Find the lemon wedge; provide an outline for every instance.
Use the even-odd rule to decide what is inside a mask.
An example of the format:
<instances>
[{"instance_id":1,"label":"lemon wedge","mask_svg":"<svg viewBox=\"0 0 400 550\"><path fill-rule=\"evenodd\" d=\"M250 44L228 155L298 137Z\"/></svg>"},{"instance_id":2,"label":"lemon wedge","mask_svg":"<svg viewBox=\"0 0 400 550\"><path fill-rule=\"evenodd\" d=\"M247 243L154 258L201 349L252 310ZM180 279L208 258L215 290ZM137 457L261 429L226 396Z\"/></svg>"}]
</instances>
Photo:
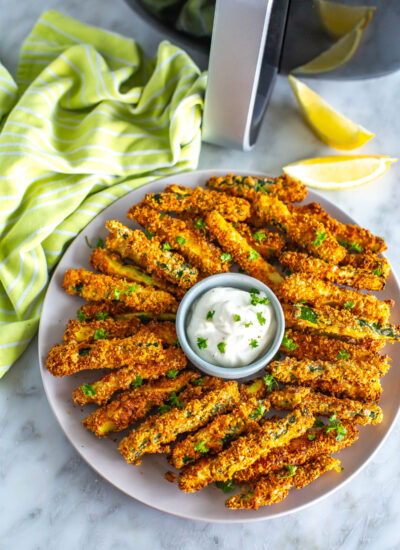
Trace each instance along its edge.
<instances>
[{"instance_id":1,"label":"lemon wedge","mask_svg":"<svg viewBox=\"0 0 400 550\"><path fill-rule=\"evenodd\" d=\"M332 147L343 150L351 150L360 147L373 137L373 133L358 125L334 109L315 92L303 83L291 75L289 75L289 81L295 96L298 102L305 120L313 132L325 143Z\"/></svg>"},{"instance_id":2,"label":"lemon wedge","mask_svg":"<svg viewBox=\"0 0 400 550\"><path fill-rule=\"evenodd\" d=\"M391 163L396 162L397 159L382 155L372 155L358 156L345 155L341 156L334 156L320 157L302 160L288 165L283 168L283 171L292 177L301 181L308 186L319 189L328 190L346 189L368 183L381 176L388 170Z\"/></svg>"},{"instance_id":3,"label":"lemon wedge","mask_svg":"<svg viewBox=\"0 0 400 550\"><path fill-rule=\"evenodd\" d=\"M316 4L322 23L327 31L334 36L338 37L351 32L361 20L365 20L365 26L368 24L372 17L375 7L363 6L350 6L327 0L317 0Z\"/></svg>"}]
</instances>

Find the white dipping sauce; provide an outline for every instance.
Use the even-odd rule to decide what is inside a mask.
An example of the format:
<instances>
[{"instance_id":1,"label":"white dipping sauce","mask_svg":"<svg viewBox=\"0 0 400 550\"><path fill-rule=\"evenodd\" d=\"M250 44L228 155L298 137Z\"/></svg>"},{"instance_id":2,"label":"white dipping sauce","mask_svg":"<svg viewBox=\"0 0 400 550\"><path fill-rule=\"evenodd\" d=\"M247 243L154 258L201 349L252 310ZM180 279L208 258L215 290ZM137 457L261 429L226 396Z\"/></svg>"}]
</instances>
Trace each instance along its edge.
<instances>
[{"instance_id":1,"label":"white dipping sauce","mask_svg":"<svg viewBox=\"0 0 400 550\"><path fill-rule=\"evenodd\" d=\"M253 362L265 352L271 343L276 331L276 323L274 311L265 294L261 292L257 294L229 287L218 287L204 293L200 298L193 303L187 328L187 337L192 348L198 356L210 363L224 367L239 367L247 365Z\"/></svg>"}]
</instances>

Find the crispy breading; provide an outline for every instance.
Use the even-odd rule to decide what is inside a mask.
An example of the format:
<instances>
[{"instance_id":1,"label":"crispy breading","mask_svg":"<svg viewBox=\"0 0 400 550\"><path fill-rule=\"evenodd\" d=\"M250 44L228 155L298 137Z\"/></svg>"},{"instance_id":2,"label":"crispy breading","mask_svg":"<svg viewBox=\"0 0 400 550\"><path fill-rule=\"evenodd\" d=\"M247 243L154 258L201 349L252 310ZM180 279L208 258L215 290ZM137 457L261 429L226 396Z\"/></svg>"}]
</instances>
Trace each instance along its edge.
<instances>
[{"instance_id":1,"label":"crispy breading","mask_svg":"<svg viewBox=\"0 0 400 550\"><path fill-rule=\"evenodd\" d=\"M312 360L321 360L334 361L343 356L347 357L352 360L368 361L374 358L382 347L385 345L385 341L368 338L361 339L355 344L326 335L298 330L288 328L285 332L285 336L281 344L280 350L287 355L300 359L306 358Z\"/></svg>"},{"instance_id":2,"label":"crispy breading","mask_svg":"<svg viewBox=\"0 0 400 550\"><path fill-rule=\"evenodd\" d=\"M142 456L147 453L157 453L165 451L165 446L176 439L179 434L192 431L204 425L214 416L233 407L239 401L239 394L237 382L232 381L223 383L220 388L210 391L198 399L193 399L181 408L176 408L162 414L152 415L126 437L121 440L119 450L128 463L140 464Z\"/></svg>"},{"instance_id":3,"label":"crispy breading","mask_svg":"<svg viewBox=\"0 0 400 550\"><path fill-rule=\"evenodd\" d=\"M203 214L216 209L224 218L235 222L247 219L250 213L250 204L245 199L236 197L223 193L208 190L198 187L194 189L175 185L171 185L166 188L164 193L156 194L147 194L144 199L143 203L157 210L168 212L185 212L195 214Z\"/></svg>"},{"instance_id":4,"label":"crispy breading","mask_svg":"<svg viewBox=\"0 0 400 550\"><path fill-rule=\"evenodd\" d=\"M181 253L190 263L198 268L203 274L210 275L229 271L229 264L221 261L222 250L218 247L208 242L205 238L203 233L199 230L189 228L183 220L177 219L161 213L145 205L140 204L131 208L128 213L128 218L132 219L156 235L159 240Z\"/></svg>"},{"instance_id":5,"label":"crispy breading","mask_svg":"<svg viewBox=\"0 0 400 550\"><path fill-rule=\"evenodd\" d=\"M323 454L331 454L349 446L356 442L359 436L359 432L352 422L348 421L344 421L342 425L346 433L344 438L337 441L337 430L332 430L326 433L326 429L315 429L311 428L299 437L291 440L288 445L274 449L269 453L255 462L248 468L240 470L235 474L234 479L235 483L250 483L255 481L261 477L275 471L280 470L289 464L293 466L299 466Z\"/></svg>"},{"instance_id":6,"label":"crispy breading","mask_svg":"<svg viewBox=\"0 0 400 550\"><path fill-rule=\"evenodd\" d=\"M381 324L353 316L351 312L347 310L339 310L326 306L315 308L300 303L294 304L283 303L282 307L285 317L286 326L289 328L304 329L311 329L319 332L357 339L365 337L386 340L390 342L394 342L400 340L400 327L392 324Z\"/></svg>"},{"instance_id":7,"label":"crispy breading","mask_svg":"<svg viewBox=\"0 0 400 550\"><path fill-rule=\"evenodd\" d=\"M145 417L148 412L154 407L163 403L168 400L171 395L182 390L189 383L191 379L195 379L201 376L191 371L185 371L174 377L164 377L154 380L135 388L121 393L110 403L101 407L92 413L86 418L82 422L85 427L93 432L96 436L101 437L106 436L108 433L123 430L136 421Z\"/></svg>"},{"instance_id":8,"label":"crispy breading","mask_svg":"<svg viewBox=\"0 0 400 550\"><path fill-rule=\"evenodd\" d=\"M337 284L351 286L359 289L374 290L383 290L385 286L385 280L383 275L376 275L367 270L359 268L354 268L350 265L342 266L332 265L320 259L308 255L304 253L293 251L282 252L279 258L279 261L283 267L287 268L293 272L309 273L316 275L320 278Z\"/></svg>"},{"instance_id":9,"label":"crispy breading","mask_svg":"<svg viewBox=\"0 0 400 550\"><path fill-rule=\"evenodd\" d=\"M311 411L314 415L328 416L329 417L334 413L340 420L351 420L353 423L362 425L371 424L377 424L381 422L383 418L383 414L381 408L377 405L373 403L364 403L359 401L346 398L337 398L313 391L310 387L292 386L287 386L281 390L276 390L270 394L271 405L278 410L292 410L298 406L305 407Z\"/></svg>"},{"instance_id":10,"label":"crispy breading","mask_svg":"<svg viewBox=\"0 0 400 550\"><path fill-rule=\"evenodd\" d=\"M172 347L163 350L163 362L155 361L141 364L140 362L133 367L124 367L109 373L92 383L80 385L73 393L73 398L75 403L82 406L86 404L93 403L100 405L107 403L114 393L119 390L125 390L140 377L143 379L156 379L166 374L169 370L181 370L185 368L187 364L187 358L181 349Z\"/></svg>"},{"instance_id":11,"label":"crispy breading","mask_svg":"<svg viewBox=\"0 0 400 550\"><path fill-rule=\"evenodd\" d=\"M323 209L319 203L314 202L300 206L291 206L292 211L302 214L308 214L323 224L335 237L342 246L349 250L361 253L365 251L370 251L376 253L380 253L387 249L384 239L378 236L373 235L370 231L357 225L348 224L344 224L331 216Z\"/></svg>"},{"instance_id":12,"label":"crispy breading","mask_svg":"<svg viewBox=\"0 0 400 550\"><path fill-rule=\"evenodd\" d=\"M299 181L292 178L286 174L276 177L237 176L231 173L221 177L212 176L206 183L207 187L215 190L229 193L235 196L242 197L252 201L257 193L262 192L267 193L285 202L300 202L305 199L307 192L306 186Z\"/></svg>"},{"instance_id":13,"label":"crispy breading","mask_svg":"<svg viewBox=\"0 0 400 550\"><path fill-rule=\"evenodd\" d=\"M254 249L265 259L279 256L285 244L285 240L283 236L276 232L272 232L262 228L254 228L245 223L239 223L233 226L246 239L250 246Z\"/></svg>"},{"instance_id":14,"label":"crispy breading","mask_svg":"<svg viewBox=\"0 0 400 550\"><path fill-rule=\"evenodd\" d=\"M152 286L166 291L172 294L178 298L182 298L186 290L162 279L155 274L150 275L136 266L124 262L119 254L111 252L102 248L96 248L92 253L90 259L90 263L94 269L108 275L121 278L126 280L131 281L148 286Z\"/></svg>"},{"instance_id":15,"label":"crispy breading","mask_svg":"<svg viewBox=\"0 0 400 550\"><path fill-rule=\"evenodd\" d=\"M249 274L275 289L280 285L283 280L281 276L273 266L267 262L250 246L245 238L241 236L239 232L216 211L212 211L207 215L206 220L207 225L210 231L214 234L224 251L230 254L235 261Z\"/></svg>"},{"instance_id":16,"label":"crispy breading","mask_svg":"<svg viewBox=\"0 0 400 550\"><path fill-rule=\"evenodd\" d=\"M86 320L101 320L110 317L114 318L116 320L127 320L136 318L143 322L146 322L152 319L155 319L161 321L174 321L176 317L176 313L163 313L157 314L147 311L142 311L138 312L133 310L121 302L90 302L85 305L83 305L77 313L86 316Z\"/></svg>"},{"instance_id":17,"label":"crispy breading","mask_svg":"<svg viewBox=\"0 0 400 550\"><path fill-rule=\"evenodd\" d=\"M358 254L350 253L346 254L345 258L341 261L339 265L351 267L357 270L362 270L368 272L372 275L382 276L386 281L390 273L390 265L387 259L376 254L369 252L367 253L356 253Z\"/></svg>"},{"instance_id":18,"label":"crispy breading","mask_svg":"<svg viewBox=\"0 0 400 550\"><path fill-rule=\"evenodd\" d=\"M314 389L322 391L336 397L345 397L366 402L379 400L382 390L379 379L380 373L375 367L342 360L335 363L331 363L324 361L313 362L306 360L297 360L290 357L282 361L275 361L268 365L267 372L280 382L308 386Z\"/></svg>"},{"instance_id":19,"label":"crispy breading","mask_svg":"<svg viewBox=\"0 0 400 550\"><path fill-rule=\"evenodd\" d=\"M87 343L62 345L56 345L51 348L46 359L46 368L55 376L66 376L82 370L107 368L111 369L126 366L133 368L138 364L147 364L156 360L163 362L165 353L161 340L144 326L135 334L129 338L106 340L102 339L94 342L88 346Z\"/></svg>"},{"instance_id":20,"label":"crispy breading","mask_svg":"<svg viewBox=\"0 0 400 550\"><path fill-rule=\"evenodd\" d=\"M282 230L289 239L301 247L307 250L310 254L319 258L331 264L336 264L344 258L346 254L346 249L340 245L328 229L320 222L308 214L300 214L296 212L291 212L285 204L277 198L264 194L258 194L253 204L256 213L258 217Z\"/></svg>"},{"instance_id":21,"label":"crispy breading","mask_svg":"<svg viewBox=\"0 0 400 550\"><path fill-rule=\"evenodd\" d=\"M182 256L174 252L162 249L162 245L156 238L148 239L141 230L133 230L116 221L110 220L106 222L106 227L111 232L106 242L107 248L114 252L117 252L123 258L127 258L140 266L151 274L187 289L197 282L198 278L198 270L194 267L187 264Z\"/></svg>"},{"instance_id":22,"label":"crispy breading","mask_svg":"<svg viewBox=\"0 0 400 550\"><path fill-rule=\"evenodd\" d=\"M251 466L256 460L270 452L273 448L285 445L292 439L299 436L312 426L315 419L305 410L296 410L285 418L274 418L263 421L259 428L245 435L241 435L224 450L215 456L203 458L185 467L179 474L178 483L179 489L189 492L194 492L200 490L213 481L225 481L231 479L237 471Z\"/></svg>"},{"instance_id":23,"label":"crispy breading","mask_svg":"<svg viewBox=\"0 0 400 550\"><path fill-rule=\"evenodd\" d=\"M327 455L320 455L307 463L296 468L292 475L288 469L283 469L261 478L254 483L249 490L244 493L233 496L226 500L225 505L231 509L257 509L261 506L270 505L284 500L287 496L290 489L294 487L299 489L316 480L319 476L328 471L334 469L338 472L341 472L340 461Z\"/></svg>"},{"instance_id":24,"label":"crispy breading","mask_svg":"<svg viewBox=\"0 0 400 550\"><path fill-rule=\"evenodd\" d=\"M123 321L116 321L111 318L103 320L95 320L87 322L81 322L75 319L70 319L63 335L63 344L70 344L90 343L100 339L126 338L137 333L143 325L141 324L140 320L136 318L131 320Z\"/></svg>"},{"instance_id":25,"label":"crispy breading","mask_svg":"<svg viewBox=\"0 0 400 550\"><path fill-rule=\"evenodd\" d=\"M268 400L260 400L252 397L235 406L233 410L227 414L219 415L206 426L198 431L194 435L190 435L176 444L172 451L169 461L175 468L180 468L208 453L214 454L219 452L229 442L241 434L250 431L253 425L261 419L264 413L268 410L270 405Z\"/></svg>"},{"instance_id":26,"label":"crispy breading","mask_svg":"<svg viewBox=\"0 0 400 550\"><path fill-rule=\"evenodd\" d=\"M74 295L78 295L89 301L119 301L134 310L139 311L147 310L155 313L172 312L176 312L178 305L176 299L170 294L162 290L158 290L153 287L146 287L117 278L101 274L93 273L84 269L70 269L65 272L63 284L64 290L69 294Z\"/></svg>"},{"instance_id":27,"label":"crispy breading","mask_svg":"<svg viewBox=\"0 0 400 550\"><path fill-rule=\"evenodd\" d=\"M348 309L353 315L383 324L387 323L390 313L390 309L394 304L393 300L381 301L374 295L362 293L352 290L340 288L330 282L319 279L317 275L294 273L285 279L279 289L278 297L283 300L295 303L303 301L315 307L328 305L336 309Z\"/></svg>"}]
</instances>

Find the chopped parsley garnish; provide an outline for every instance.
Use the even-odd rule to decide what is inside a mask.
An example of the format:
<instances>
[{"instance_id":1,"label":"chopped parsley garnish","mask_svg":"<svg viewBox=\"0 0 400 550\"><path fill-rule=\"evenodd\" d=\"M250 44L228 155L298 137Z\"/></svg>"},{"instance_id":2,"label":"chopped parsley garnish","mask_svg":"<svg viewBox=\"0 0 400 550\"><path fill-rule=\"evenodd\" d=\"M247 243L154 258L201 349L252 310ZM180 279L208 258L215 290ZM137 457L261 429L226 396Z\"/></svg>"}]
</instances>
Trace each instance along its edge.
<instances>
[{"instance_id":1,"label":"chopped parsley garnish","mask_svg":"<svg viewBox=\"0 0 400 550\"><path fill-rule=\"evenodd\" d=\"M195 219L195 224L194 224L196 228L200 229L204 229L206 227L206 223L205 221L201 219L197 219L196 221Z\"/></svg>"},{"instance_id":2,"label":"chopped parsley garnish","mask_svg":"<svg viewBox=\"0 0 400 550\"><path fill-rule=\"evenodd\" d=\"M198 445L194 446L194 450L196 451L200 451L202 453L206 453L210 450L206 447L206 441L201 441Z\"/></svg>"},{"instance_id":3,"label":"chopped parsley garnish","mask_svg":"<svg viewBox=\"0 0 400 550\"><path fill-rule=\"evenodd\" d=\"M310 433L309 435L308 433L308 437L307 435L309 441L313 441L316 437L316 433Z\"/></svg>"},{"instance_id":4,"label":"chopped parsley garnish","mask_svg":"<svg viewBox=\"0 0 400 550\"><path fill-rule=\"evenodd\" d=\"M179 400L175 392L172 392L169 398L169 400L171 404L176 406L179 410L181 410L184 404L184 402Z\"/></svg>"},{"instance_id":5,"label":"chopped parsley garnish","mask_svg":"<svg viewBox=\"0 0 400 550\"><path fill-rule=\"evenodd\" d=\"M329 423L327 427L326 428L326 433L328 433L334 430L336 430L337 433L336 440L339 441L343 440L346 436L347 435L347 431L345 427L341 424L340 420L337 419L337 415L333 414L329 419Z\"/></svg>"},{"instance_id":6,"label":"chopped parsley garnish","mask_svg":"<svg viewBox=\"0 0 400 550\"><path fill-rule=\"evenodd\" d=\"M310 372L321 372L325 370L324 366L316 364L313 365L311 364L307 366L307 367Z\"/></svg>"},{"instance_id":7,"label":"chopped parsley garnish","mask_svg":"<svg viewBox=\"0 0 400 550\"><path fill-rule=\"evenodd\" d=\"M198 379L191 380L191 384L197 386L203 385L202 384L204 380L202 379L204 378L196 378Z\"/></svg>"},{"instance_id":8,"label":"chopped parsley garnish","mask_svg":"<svg viewBox=\"0 0 400 550\"><path fill-rule=\"evenodd\" d=\"M95 246L92 246L90 242L89 241L87 236L85 236L85 240L88 247L92 249L95 248L104 248L104 243L103 239L99 238L98 239Z\"/></svg>"},{"instance_id":9,"label":"chopped parsley garnish","mask_svg":"<svg viewBox=\"0 0 400 550\"><path fill-rule=\"evenodd\" d=\"M248 259L251 261L253 261L259 258L259 254L253 249L251 249L248 254Z\"/></svg>"},{"instance_id":10,"label":"chopped parsley garnish","mask_svg":"<svg viewBox=\"0 0 400 550\"><path fill-rule=\"evenodd\" d=\"M320 419L316 419L312 427L315 428L320 428L324 426L324 424Z\"/></svg>"},{"instance_id":11,"label":"chopped parsley garnish","mask_svg":"<svg viewBox=\"0 0 400 550\"><path fill-rule=\"evenodd\" d=\"M298 466L294 466L290 464L286 465L286 467L288 471L288 475L282 476L278 476L278 479L285 479L293 476L296 472L298 468Z\"/></svg>"},{"instance_id":12,"label":"chopped parsley garnish","mask_svg":"<svg viewBox=\"0 0 400 550\"><path fill-rule=\"evenodd\" d=\"M130 295L132 295L137 289L138 288L136 283L132 284L134 285L129 285L125 288L124 289L124 293Z\"/></svg>"},{"instance_id":13,"label":"chopped parsley garnish","mask_svg":"<svg viewBox=\"0 0 400 550\"><path fill-rule=\"evenodd\" d=\"M145 235L148 240L150 240L154 237L155 233L150 231L146 229L145 228L144 233Z\"/></svg>"},{"instance_id":14,"label":"chopped parsley garnish","mask_svg":"<svg viewBox=\"0 0 400 550\"><path fill-rule=\"evenodd\" d=\"M348 310L353 308L355 305L356 304L352 301L346 301L344 305L344 308Z\"/></svg>"},{"instance_id":15,"label":"chopped parsley garnish","mask_svg":"<svg viewBox=\"0 0 400 550\"><path fill-rule=\"evenodd\" d=\"M213 311L208 311L207 315L206 316L206 320L212 320L215 313L215 310L211 310Z\"/></svg>"},{"instance_id":16,"label":"chopped parsley garnish","mask_svg":"<svg viewBox=\"0 0 400 550\"><path fill-rule=\"evenodd\" d=\"M223 252L220 256L220 260L223 262L230 262L232 261L232 257L230 253Z\"/></svg>"},{"instance_id":17,"label":"chopped parsley garnish","mask_svg":"<svg viewBox=\"0 0 400 550\"><path fill-rule=\"evenodd\" d=\"M382 275L382 272L380 268L378 267L377 269L373 270L373 274L379 277L380 276Z\"/></svg>"},{"instance_id":18,"label":"chopped parsley garnish","mask_svg":"<svg viewBox=\"0 0 400 550\"><path fill-rule=\"evenodd\" d=\"M159 406L158 411L161 414L163 414L170 411L171 410L171 406L167 404L163 404L165 405Z\"/></svg>"},{"instance_id":19,"label":"chopped parsley garnish","mask_svg":"<svg viewBox=\"0 0 400 550\"><path fill-rule=\"evenodd\" d=\"M259 298L254 292L252 292L250 293L251 301L251 305L258 305L256 304L268 305L270 301L268 297Z\"/></svg>"},{"instance_id":20,"label":"chopped parsley garnish","mask_svg":"<svg viewBox=\"0 0 400 550\"><path fill-rule=\"evenodd\" d=\"M287 336L287 333L285 333L281 343L282 347L286 348L288 350L293 350L297 348L297 344L291 339Z\"/></svg>"},{"instance_id":21,"label":"chopped parsley garnish","mask_svg":"<svg viewBox=\"0 0 400 550\"><path fill-rule=\"evenodd\" d=\"M95 330L94 335L94 339L95 341L108 338L109 336L109 332L107 332L102 328L100 329Z\"/></svg>"},{"instance_id":22,"label":"chopped parsley garnish","mask_svg":"<svg viewBox=\"0 0 400 550\"><path fill-rule=\"evenodd\" d=\"M181 346L179 340L177 339L174 343L173 345L177 348L181 348Z\"/></svg>"},{"instance_id":23,"label":"chopped parsley garnish","mask_svg":"<svg viewBox=\"0 0 400 550\"><path fill-rule=\"evenodd\" d=\"M352 242L351 244L350 242L350 249L355 251L361 253L363 252L363 248L360 244L356 242Z\"/></svg>"},{"instance_id":24,"label":"chopped parsley garnish","mask_svg":"<svg viewBox=\"0 0 400 550\"><path fill-rule=\"evenodd\" d=\"M77 294L81 294L83 287L83 283L76 283L78 284L74 285L73 289Z\"/></svg>"},{"instance_id":25,"label":"chopped parsley garnish","mask_svg":"<svg viewBox=\"0 0 400 550\"><path fill-rule=\"evenodd\" d=\"M252 419L255 419L264 414L266 410L266 406L262 404L260 406L259 404L251 415L250 415Z\"/></svg>"},{"instance_id":26,"label":"chopped parsley garnish","mask_svg":"<svg viewBox=\"0 0 400 550\"><path fill-rule=\"evenodd\" d=\"M197 340L197 344L199 349L203 349L207 348L207 339L200 337L198 337Z\"/></svg>"},{"instance_id":27,"label":"chopped parsley garnish","mask_svg":"<svg viewBox=\"0 0 400 550\"><path fill-rule=\"evenodd\" d=\"M78 351L79 356L82 357L86 356L90 353L91 349L91 347L87 347L85 348L80 348Z\"/></svg>"},{"instance_id":28,"label":"chopped parsley garnish","mask_svg":"<svg viewBox=\"0 0 400 550\"><path fill-rule=\"evenodd\" d=\"M318 247L321 246L322 242L325 240L326 236L326 232L324 231L316 231L316 238L313 242L312 240L312 244Z\"/></svg>"},{"instance_id":29,"label":"chopped parsley garnish","mask_svg":"<svg viewBox=\"0 0 400 550\"><path fill-rule=\"evenodd\" d=\"M192 461L194 459L189 457L186 455L185 454L182 460L183 464L186 464Z\"/></svg>"},{"instance_id":30,"label":"chopped parsley garnish","mask_svg":"<svg viewBox=\"0 0 400 550\"><path fill-rule=\"evenodd\" d=\"M260 294L260 290L259 290L255 288L252 288L249 290L250 294Z\"/></svg>"},{"instance_id":31,"label":"chopped parsley garnish","mask_svg":"<svg viewBox=\"0 0 400 550\"><path fill-rule=\"evenodd\" d=\"M141 376L139 375L137 375L134 381L130 383L131 388L137 388L141 386L143 382L143 380Z\"/></svg>"},{"instance_id":32,"label":"chopped parsley garnish","mask_svg":"<svg viewBox=\"0 0 400 550\"><path fill-rule=\"evenodd\" d=\"M226 342L221 342L219 343L218 343L217 347L221 354L225 354Z\"/></svg>"},{"instance_id":33,"label":"chopped parsley garnish","mask_svg":"<svg viewBox=\"0 0 400 550\"><path fill-rule=\"evenodd\" d=\"M251 322L245 323L245 327L247 328L252 325L254 324L250 321Z\"/></svg>"},{"instance_id":34,"label":"chopped parsley garnish","mask_svg":"<svg viewBox=\"0 0 400 550\"><path fill-rule=\"evenodd\" d=\"M299 318L305 320L314 324L317 324L318 316L311 308L304 306L299 306L300 311L300 315L298 315Z\"/></svg>"},{"instance_id":35,"label":"chopped parsley garnish","mask_svg":"<svg viewBox=\"0 0 400 550\"><path fill-rule=\"evenodd\" d=\"M263 379L265 384L268 392L271 392L273 388L274 384L278 387L278 383L274 376L268 374L263 377Z\"/></svg>"},{"instance_id":36,"label":"chopped parsley garnish","mask_svg":"<svg viewBox=\"0 0 400 550\"><path fill-rule=\"evenodd\" d=\"M256 348L258 347L258 343L257 340L253 339L251 339L249 346L252 348Z\"/></svg>"},{"instance_id":37,"label":"chopped parsley garnish","mask_svg":"<svg viewBox=\"0 0 400 550\"><path fill-rule=\"evenodd\" d=\"M340 350L337 356L337 360L346 360L350 358L350 353L344 350Z\"/></svg>"},{"instance_id":38,"label":"chopped parsley garnish","mask_svg":"<svg viewBox=\"0 0 400 550\"><path fill-rule=\"evenodd\" d=\"M118 288L114 288L114 298L115 300L119 300L122 294L122 291L117 289Z\"/></svg>"},{"instance_id":39,"label":"chopped parsley garnish","mask_svg":"<svg viewBox=\"0 0 400 550\"><path fill-rule=\"evenodd\" d=\"M263 316L261 312L257 312L257 318L260 325L262 326L266 323L266 319Z\"/></svg>"},{"instance_id":40,"label":"chopped parsley garnish","mask_svg":"<svg viewBox=\"0 0 400 550\"><path fill-rule=\"evenodd\" d=\"M79 321L81 322L85 322L86 320L86 315L80 310L78 310L77 315Z\"/></svg>"},{"instance_id":41,"label":"chopped parsley garnish","mask_svg":"<svg viewBox=\"0 0 400 550\"><path fill-rule=\"evenodd\" d=\"M234 317L234 322L239 322L241 320L241 316L237 314L235 314Z\"/></svg>"},{"instance_id":42,"label":"chopped parsley garnish","mask_svg":"<svg viewBox=\"0 0 400 550\"><path fill-rule=\"evenodd\" d=\"M96 319L100 320L104 320L108 317L108 313L106 312L97 312L96 315Z\"/></svg>"},{"instance_id":43,"label":"chopped parsley garnish","mask_svg":"<svg viewBox=\"0 0 400 550\"><path fill-rule=\"evenodd\" d=\"M167 242L166 242L162 245L162 249L165 251L169 251L172 250L172 246Z\"/></svg>"},{"instance_id":44,"label":"chopped parsley garnish","mask_svg":"<svg viewBox=\"0 0 400 550\"><path fill-rule=\"evenodd\" d=\"M184 245L186 243L186 239L183 237L179 235L178 234L175 238L176 242L180 245Z\"/></svg>"},{"instance_id":45,"label":"chopped parsley garnish","mask_svg":"<svg viewBox=\"0 0 400 550\"><path fill-rule=\"evenodd\" d=\"M85 396L95 396L97 392L96 391L91 384L85 384L82 386L82 390Z\"/></svg>"},{"instance_id":46,"label":"chopped parsley garnish","mask_svg":"<svg viewBox=\"0 0 400 550\"><path fill-rule=\"evenodd\" d=\"M253 238L261 243L263 239L267 238L266 237L266 235L261 231L257 231L257 232L253 234Z\"/></svg>"},{"instance_id":47,"label":"chopped parsley garnish","mask_svg":"<svg viewBox=\"0 0 400 550\"><path fill-rule=\"evenodd\" d=\"M173 379L175 379L177 376L179 372L179 370L177 369L170 369L166 374L167 377Z\"/></svg>"},{"instance_id":48,"label":"chopped parsley garnish","mask_svg":"<svg viewBox=\"0 0 400 550\"><path fill-rule=\"evenodd\" d=\"M222 490L225 494L233 491L234 489L235 491L235 487L231 479L226 481L217 481L215 485L216 485L216 487Z\"/></svg>"}]
</instances>

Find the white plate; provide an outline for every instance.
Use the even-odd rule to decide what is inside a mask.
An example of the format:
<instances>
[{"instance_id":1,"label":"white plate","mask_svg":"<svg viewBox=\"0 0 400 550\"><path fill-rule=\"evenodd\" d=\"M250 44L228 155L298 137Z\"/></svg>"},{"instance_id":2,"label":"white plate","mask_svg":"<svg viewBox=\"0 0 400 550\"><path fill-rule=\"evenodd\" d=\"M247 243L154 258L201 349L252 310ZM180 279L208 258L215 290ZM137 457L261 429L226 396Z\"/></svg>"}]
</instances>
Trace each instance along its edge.
<instances>
[{"instance_id":1,"label":"white plate","mask_svg":"<svg viewBox=\"0 0 400 550\"><path fill-rule=\"evenodd\" d=\"M278 517L298 510L326 496L342 486L366 465L390 431L400 406L400 372L399 367L400 345L387 345L386 351L393 359L392 367L383 380L384 391L381 402L384 414L384 421L377 426L360 427L360 437L354 446L339 452L344 470L341 474L330 472L300 491L293 490L282 503L260 508L256 511L236 511L225 508L224 503L226 496L217 488L210 486L198 493L188 494L179 491L176 484L172 484L164 479L164 473L171 468L163 455L146 456L140 466L128 465L120 455L117 443L111 439L99 440L81 425L81 420L96 408L92 405L82 408L75 406L71 396L74 389L80 384L93 381L99 377L99 373L89 371L62 378L54 378L45 368L45 359L50 347L60 342L68 319L76 317L76 312L83 303L81 298L67 295L62 289L63 274L69 268L89 268L88 262L90 251L85 242L86 235L91 243L96 241L99 236L106 238L107 234L104 224L107 219L118 219L125 223L128 208L141 200L145 193L163 191L166 185L173 183L190 187L202 185L213 174L219 176L230 172L225 170L192 172L161 179L131 192L111 205L95 218L73 241L59 263L51 280L44 303L39 332L39 355L42 379L47 397L57 419L69 440L84 459L104 478L127 494L152 507L184 518L215 522L245 522ZM345 223L355 223L353 219L331 203L310 190L306 202L317 201L334 217ZM391 298L400 304L400 290L395 275L391 273L385 291L378 294L381 299ZM393 312L391 322L400 323L399 313L397 309ZM260 172L251 175L264 176ZM118 433L117 440L123 436Z\"/></svg>"}]
</instances>

